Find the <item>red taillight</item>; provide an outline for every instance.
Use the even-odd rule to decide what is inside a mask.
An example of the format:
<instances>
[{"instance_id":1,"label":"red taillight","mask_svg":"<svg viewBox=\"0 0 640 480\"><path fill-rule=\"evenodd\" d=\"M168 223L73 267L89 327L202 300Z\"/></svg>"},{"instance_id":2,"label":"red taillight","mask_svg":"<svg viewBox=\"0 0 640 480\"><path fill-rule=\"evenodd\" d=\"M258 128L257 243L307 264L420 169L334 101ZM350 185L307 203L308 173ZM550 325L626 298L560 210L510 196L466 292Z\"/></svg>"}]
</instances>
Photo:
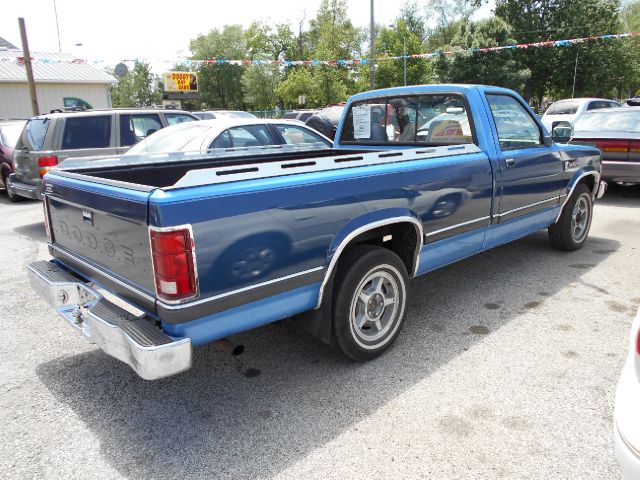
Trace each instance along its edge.
<instances>
[{"instance_id":1,"label":"red taillight","mask_svg":"<svg viewBox=\"0 0 640 480\"><path fill-rule=\"evenodd\" d=\"M637 334L636 341L636 352L640 357L640 331L639 329ZM640 312L639 310L639 314L640 316Z\"/></svg>"},{"instance_id":2,"label":"red taillight","mask_svg":"<svg viewBox=\"0 0 640 480\"><path fill-rule=\"evenodd\" d=\"M625 140L596 140L595 142L597 147L601 149L603 152L614 153L627 153L629 150L629 141Z\"/></svg>"},{"instance_id":3,"label":"red taillight","mask_svg":"<svg viewBox=\"0 0 640 480\"><path fill-rule=\"evenodd\" d=\"M45 174L51 171L54 167L58 165L58 161L57 157L53 156L46 156L38 158L39 175L41 179Z\"/></svg>"},{"instance_id":4,"label":"red taillight","mask_svg":"<svg viewBox=\"0 0 640 480\"><path fill-rule=\"evenodd\" d=\"M629 146L629 152L634 153L640 153L640 141L635 141L631 140Z\"/></svg>"},{"instance_id":5,"label":"red taillight","mask_svg":"<svg viewBox=\"0 0 640 480\"><path fill-rule=\"evenodd\" d=\"M174 301L181 300L196 296L197 292L197 280L194 253L194 244L190 229L178 227L167 231L162 230L150 229L150 238L156 289L158 296L166 300Z\"/></svg>"}]
</instances>

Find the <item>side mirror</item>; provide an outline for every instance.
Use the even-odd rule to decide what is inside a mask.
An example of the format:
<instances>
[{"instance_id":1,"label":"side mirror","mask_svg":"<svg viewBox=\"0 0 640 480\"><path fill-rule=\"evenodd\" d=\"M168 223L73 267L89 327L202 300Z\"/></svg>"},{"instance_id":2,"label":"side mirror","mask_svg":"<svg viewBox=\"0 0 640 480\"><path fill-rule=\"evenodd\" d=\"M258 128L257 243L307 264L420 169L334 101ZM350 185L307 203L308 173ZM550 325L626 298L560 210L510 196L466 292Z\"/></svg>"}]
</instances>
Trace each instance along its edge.
<instances>
[{"instance_id":1,"label":"side mirror","mask_svg":"<svg viewBox=\"0 0 640 480\"><path fill-rule=\"evenodd\" d=\"M554 142L559 143L568 143L573 136L573 127L570 122L566 121L556 121L558 122L553 122L551 136Z\"/></svg>"}]
</instances>

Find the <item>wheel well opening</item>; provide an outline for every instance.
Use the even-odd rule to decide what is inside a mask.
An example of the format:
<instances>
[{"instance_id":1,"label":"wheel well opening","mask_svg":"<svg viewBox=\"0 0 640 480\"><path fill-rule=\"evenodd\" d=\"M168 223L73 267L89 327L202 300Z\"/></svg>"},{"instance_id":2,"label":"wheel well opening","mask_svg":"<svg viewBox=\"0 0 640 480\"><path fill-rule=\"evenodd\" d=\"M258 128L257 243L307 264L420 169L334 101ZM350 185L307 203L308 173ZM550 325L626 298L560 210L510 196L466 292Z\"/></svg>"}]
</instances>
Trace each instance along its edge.
<instances>
[{"instance_id":1,"label":"wheel well opening","mask_svg":"<svg viewBox=\"0 0 640 480\"><path fill-rule=\"evenodd\" d=\"M409 276L413 276L416 258L416 251L418 244L420 234L415 224L408 222L401 222L383 226L364 232L356 237L350 242L350 246L358 244L367 244L380 246L389 249L398 255L405 265Z\"/></svg>"},{"instance_id":2,"label":"wheel well opening","mask_svg":"<svg viewBox=\"0 0 640 480\"><path fill-rule=\"evenodd\" d=\"M581 179L580 179L579 183L583 183L584 184L589 188L592 193L595 193L595 186L596 184L594 175L586 175L586 176Z\"/></svg>"}]
</instances>

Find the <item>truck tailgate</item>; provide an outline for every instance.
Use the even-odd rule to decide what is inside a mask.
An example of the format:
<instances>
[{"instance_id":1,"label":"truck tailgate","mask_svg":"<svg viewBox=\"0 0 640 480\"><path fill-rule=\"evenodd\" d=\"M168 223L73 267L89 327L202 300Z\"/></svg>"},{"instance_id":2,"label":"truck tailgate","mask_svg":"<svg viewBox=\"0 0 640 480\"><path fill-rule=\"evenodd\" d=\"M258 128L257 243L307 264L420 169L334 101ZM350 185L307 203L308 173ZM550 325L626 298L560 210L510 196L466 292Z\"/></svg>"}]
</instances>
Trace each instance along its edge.
<instances>
[{"instance_id":1,"label":"truck tailgate","mask_svg":"<svg viewBox=\"0 0 640 480\"><path fill-rule=\"evenodd\" d=\"M72 183L67 178L56 175L48 175L43 191L49 215L53 255L99 283L107 279L110 287L123 296L139 303L140 294L149 300L140 306L145 309L153 309L154 281L147 224L148 198L153 189L133 189L110 186L74 178Z\"/></svg>"}]
</instances>

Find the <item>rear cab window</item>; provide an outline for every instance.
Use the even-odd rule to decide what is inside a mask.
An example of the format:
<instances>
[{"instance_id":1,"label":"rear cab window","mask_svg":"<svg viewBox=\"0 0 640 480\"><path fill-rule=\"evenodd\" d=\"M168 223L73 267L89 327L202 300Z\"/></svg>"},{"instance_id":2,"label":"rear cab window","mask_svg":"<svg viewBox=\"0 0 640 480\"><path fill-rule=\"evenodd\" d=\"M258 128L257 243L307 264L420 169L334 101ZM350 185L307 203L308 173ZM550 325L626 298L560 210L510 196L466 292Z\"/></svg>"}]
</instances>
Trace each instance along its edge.
<instances>
[{"instance_id":1,"label":"rear cab window","mask_svg":"<svg viewBox=\"0 0 640 480\"><path fill-rule=\"evenodd\" d=\"M109 148L111 145L111 131L112 115L101 115L99 116L87 116L69 117L65 119L64 131L62 139L61 149L77 149L100 148Z\"/></svg>"},{"instance_id":2,"label":"rear cab window","mask_svg":"<svg viewBox=\"0 0 640 480\"><path fill-rule=\"evenodd\" d=\"M346 144L379 145L398 144L396 145L437 146L474 143L474 132L467 105L463 97L456 94L423 94L419 95L395 96L368 99L353 102L346 115L340 141Z\"/></svg>"}]
</instances>

